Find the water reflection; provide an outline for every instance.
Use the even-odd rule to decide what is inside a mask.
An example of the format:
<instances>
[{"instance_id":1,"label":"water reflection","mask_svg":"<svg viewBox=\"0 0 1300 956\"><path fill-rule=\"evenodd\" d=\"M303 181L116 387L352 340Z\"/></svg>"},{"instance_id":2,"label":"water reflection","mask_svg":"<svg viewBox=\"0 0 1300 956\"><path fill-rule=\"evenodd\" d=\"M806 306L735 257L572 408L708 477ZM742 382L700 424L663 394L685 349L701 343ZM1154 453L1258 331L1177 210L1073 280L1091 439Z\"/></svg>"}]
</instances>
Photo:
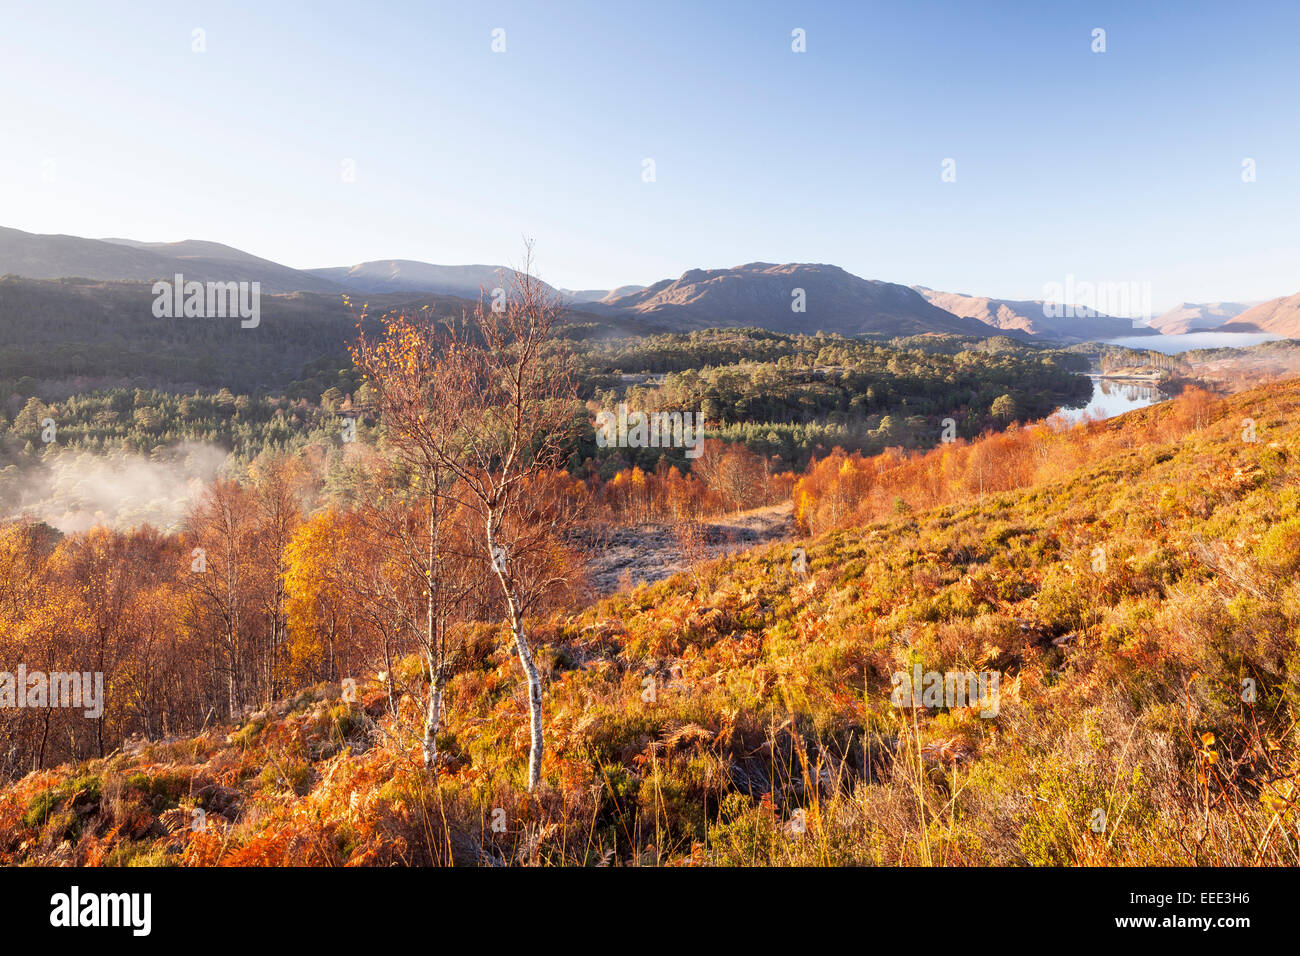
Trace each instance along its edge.
<instances>
[{"instance_id":1,"label":"water reflection","mask_svg":"<svg viewBox=\"0 0 1300 956\"><path fill-rule=\"evenodd\" d=\"M1139 350L1151 350L1171 355L1195 349L1226 348L1245 348L1266 342L1280 340L1282 336L1270 333L1225 333L1212 331L1169 335L1124 337L1106 340L1106 344L1116 345Z\"/></svg>"},{"instance_id":2,"label":"water reflection","mask_svg":"<svg viewBox=\"0 0 1300 956\"><path fill-rule=\"evenodd\" d=\"M1166 395L1153 385L1138 381L1092 377L1093 393L1088 403L1080 407L1059 409L1057 414L1071 424L1088 417L1095 419L1107 419L1135 409L1145 407L1167 399Z\"/></svg>"}]
</instances>

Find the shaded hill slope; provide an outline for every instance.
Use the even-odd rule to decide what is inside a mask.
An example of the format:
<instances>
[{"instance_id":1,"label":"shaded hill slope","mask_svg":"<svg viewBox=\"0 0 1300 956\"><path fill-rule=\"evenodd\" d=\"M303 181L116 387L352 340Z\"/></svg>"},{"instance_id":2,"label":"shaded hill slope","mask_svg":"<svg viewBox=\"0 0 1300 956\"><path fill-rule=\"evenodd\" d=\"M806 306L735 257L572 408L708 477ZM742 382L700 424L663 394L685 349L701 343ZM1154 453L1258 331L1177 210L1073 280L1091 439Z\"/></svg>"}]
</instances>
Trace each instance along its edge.
<instances>
[{"instance_id":1,"label":"shaded hill slope","mask_svg":"<svg viewBox=\"0 0 1300 956\"><path fill-rule=\"evenodd\" d=\"M280 295L262 294L260 322L255 328L243 328L238 318L158 318L153 315L154 296L148 282L114 282L80 279L39 280L0 276L0 390L31 394L43 383L53 393L120 384L135 384L185 390L208 387L250 392L282 388L300 375L305 365L322 357L342 355L356 332L356 318L340 294L301 292ZM407 292L365 296L354 303L359 312L364 305L372 316L394 309L450 317L474 308L472 302L451 296ZM574 312L569 321L590 326L583 334L638 333L646 329L641 322Z\"/></svg>"}]
</instances>

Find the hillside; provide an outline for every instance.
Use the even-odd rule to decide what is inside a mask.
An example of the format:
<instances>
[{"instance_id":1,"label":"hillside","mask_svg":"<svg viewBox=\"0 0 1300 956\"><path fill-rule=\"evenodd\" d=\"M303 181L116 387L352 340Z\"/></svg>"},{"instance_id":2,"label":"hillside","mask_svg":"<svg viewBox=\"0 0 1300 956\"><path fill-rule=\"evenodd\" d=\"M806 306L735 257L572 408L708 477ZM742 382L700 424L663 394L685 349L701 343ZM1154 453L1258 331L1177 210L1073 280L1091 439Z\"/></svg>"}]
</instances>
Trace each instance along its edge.
<instances>
[{"instance_id":1,"label":"hillside","mask_svg":"<svg viewBox=\"0 0 1300 956\"><path fill-rule=\"evenodd\" d=\"M5 276L0 277L0 393L58 395L80 390L125 384L186 390L208 387L250 392L282 389L302 374L304 366L321 358L342 356L356 333L357 318L340 293L262 294L260 321L256 328L242 328L239 319L156 318L152 312L154 297L149 283L67 279L38 280ZM371 316L395 309L450 318L473 309L473 303L461 298L427 293L372 294L354 303L358 310L367 305ZM635 321L573 312L569 319L588 336L643 333L645 326Z\"/></svg>"},{"instance_id":2,"label":"hillside","mask_svg":"<svg viewBox=\"0 0 1300 956\"><path fill-rule=\"evenodd\" d=\"M1241 313L1221 327L1219 331L1267 332L1290 338L1300 337L1300 292L1292 296L1279 298L1262 303Z\"/></svg>"},{"instance_id":3,"label":"hillside","mask_svg":"<svg viewBox=\"0 0 1300 956\"><path fill-rule=\"evenodd\" d=\"M239 319L193 319L155 318L152 309L154 298L149 283L78 280L40 280L0 277L0 388L29 395L41 382L54 391L130 383L187 389L208 386L246 391L282 387L302 373L304 365L323 356L342 353L356 330L356 319L339 294L299 293L261 296L261 316L257 328L242 328ZM446 315L457 315L469 304L449 297L426 296L420 303ZM392 305L414 305L406 295L392 300ZM378 308L389 304L379 299L373 305Z\"/></svg>"},{"instance_id":4,"label":"hillside","mask_svg":"<svg viewBox=\"0 0 1300 956\"><path fill-rule=\"evenodd\" d=\"M629 284L610 290L597 289L581 290L563 289L559 291L570 301L577 303L597 302L609 298L617 298L643 290L646 286L634 284Z\"/></svg>"},{"instance_id":5,"label":"hillside","mask_svg":"<svg viewBox=\"0 0 1300 956\"><path fill-rule=\"evenodd\" d=\"M898 284L859 278L833 265L752 263L729 269L691 269L675 280L666 279L631 294L609 297L588 306L592 311L628 314L675 331L732 326L753 326L780 332L905 335L936 332L986 336L993 333L984 323L951 314L932 305L914 290ZM794 310L801 290L803 311Z\"/></svg>"},{"instance_id":6,"label":"hillside","mask_svg":"<svg viewBox=\"0 0 1300 956\"><path fill-rule=\"evenodd\" d=\"M1217 330L1251 307L1251 304L1228 302L1217 302L1213 303L1183 303L1155 318L1150 323L1151 327L1164 334L1182 334L1201 331Z\"/></svg>"},{"instance_id":7,"label":"hillside","mask_svg":"<svg viewBox=\"0 0 1300 956\"><path fill-rule=\"evenodd\" d=\"M999 330L1066 342L1099 341L1123 336L1155 334L1149 330L1134 327L1133 320L1102 315L1087 317L1051 317L1046 315L1043 301L1008 300L937 291L923 287L914 287L932 304L955 315L972 318Z\"/></svg>"},{"instance_id":8,"label":"hillside","mask_svg":"<svg viewBox=\"0 0 1300 956\"><path fill-rule=\"evenodd\" d=\"M190 240L173 243L153 243L119 239L98 240L64 235L41 235L0 227L0 273L39 279L54 279L67 277L106 280L170 280L179 272L189 281L258 281L264 294L296 292L338 293L344 290L338 284L218 243Z\"/></svg>"},{"instance_id":9,"label":"hillside","mask_svg":"<svg viewBox=\"0 0 1300 956\"><path fill-rule=\"evenodd\" d=\"M481 291L490 295L492 289L503 286L511 270L504 266L482 265L438 265L410 260L381 260L361 263L352 266L323 268L308 270L312 275L358 293L433 293L477 300ZM554 294L555 290L542 282L542 287Z\"/></svg>"},{"instance_id":10,"label":"hillside","mask_svg":"<svg viewBox=\"0 0 1300 956\"><path fill-rule=\"evenodd\" d=\"M544 786L530 798L520 788L528 743L518 664L491 628L480 628L447 691L442 766L434 783L421 771L418 739L424 683L416 661L360 669L357 703L341 700L339 684L311 686L238 724L191 738L133 743L119 754L31 774L0 792L0 863L410 865L428 862L642 864L1293 864L1300 763L1295 737L1300 621L1300 381L1290 381L1219 400L1202 392L1070 432L1035 426L910 457L830 458L794 487L796 516L806 529L807 574L795 573L788 544L754 550L535 623L536 654L546 677ZM895 706L895 674L998 674L995 707ZM1248 418L1259 441L1242 440Z\"/></svg>"}]
</instances>

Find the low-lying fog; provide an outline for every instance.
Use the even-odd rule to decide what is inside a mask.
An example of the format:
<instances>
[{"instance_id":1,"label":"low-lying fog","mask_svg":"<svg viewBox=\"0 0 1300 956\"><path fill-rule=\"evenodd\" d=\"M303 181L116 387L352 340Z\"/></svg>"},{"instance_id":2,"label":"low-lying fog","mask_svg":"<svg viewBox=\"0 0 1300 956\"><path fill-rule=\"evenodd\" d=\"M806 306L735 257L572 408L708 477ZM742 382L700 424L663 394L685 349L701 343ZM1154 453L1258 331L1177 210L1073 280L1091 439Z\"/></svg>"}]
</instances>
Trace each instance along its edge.
<instances>
[{"instance_id":1,"label":"low-lying fog","mask_svg":"<svg viewBox=\"0 0 1300 956\"><path fill-rule=\"evenodd\" d=\"M229 455L224 449L203 443L187 442L156 451L147 456L117 450L103 456L84 451L62 451L45 458L16 477L11 471L4 486L4 512L7 516L24 515L40 519L66 533L81 532L100 524L121 529L149 524L164 530L177 528L191 503L216 476Z\"/></svg>"}]
</instances>

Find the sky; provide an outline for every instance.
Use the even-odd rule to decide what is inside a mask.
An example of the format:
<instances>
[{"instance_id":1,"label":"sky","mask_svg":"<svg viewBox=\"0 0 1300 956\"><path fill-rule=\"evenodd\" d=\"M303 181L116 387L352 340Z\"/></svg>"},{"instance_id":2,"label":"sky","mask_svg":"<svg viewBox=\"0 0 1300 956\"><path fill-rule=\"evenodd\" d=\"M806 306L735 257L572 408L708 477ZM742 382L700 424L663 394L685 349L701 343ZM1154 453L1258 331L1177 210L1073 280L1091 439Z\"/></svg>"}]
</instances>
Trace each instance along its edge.
<instances>
[{"instance_id":1,"label":"sky","mask_svg":"<svg viewBox=\"0 0 1300 956\"><path fill-rule=\"evenodd\" d=\"M602 2L130 3L0 0L0 225L35 232L166 241L195 238L219 241L300 269L399 257L443 264L519 264L524 237L535 242L535 269L551 284L570 289L608 288L756 261L833 263L863 277L1002 298L1042 298L1049 283L1145 283L1157 313L1182 301L1254 301L1300 292L1300 75L1296 68L1300 2L1271 0L1256 4L1124 2L846 3Z\"/></svg>"}]
</instances>

